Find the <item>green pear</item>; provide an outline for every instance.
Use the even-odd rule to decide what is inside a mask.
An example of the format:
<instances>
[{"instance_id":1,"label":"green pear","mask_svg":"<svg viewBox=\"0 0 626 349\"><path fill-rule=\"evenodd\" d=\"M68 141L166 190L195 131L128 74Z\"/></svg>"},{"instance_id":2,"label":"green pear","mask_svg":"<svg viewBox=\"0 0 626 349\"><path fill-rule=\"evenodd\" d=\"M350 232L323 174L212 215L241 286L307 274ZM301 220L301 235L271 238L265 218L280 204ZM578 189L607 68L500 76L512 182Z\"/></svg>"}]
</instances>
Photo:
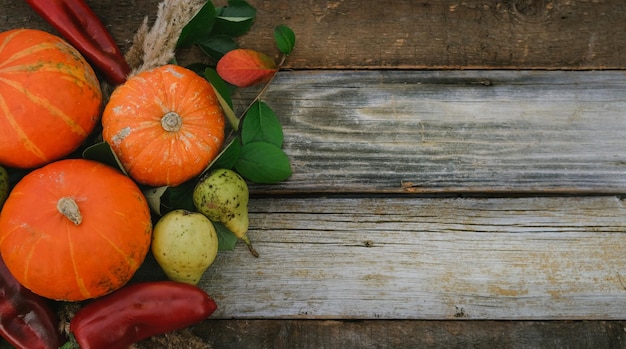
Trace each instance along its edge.
<instances>
[{"instance_id":1,"label":"green pear","mask_svg":"<svg viewBox=\"0 0 626 349\"><path fill-rule=\"evenodd\" d=\"M240 239L246 244L252 254L258 258L258 253L253 247L247 235L249 223L248 212L249 191L246 182L240 175L233 171L228 169L216 169L209 173L200 180L194 189L193 196L193 201L195 206L198 211L208 217L210 220L222 223Z\"/></svg>"},{"instance_id":2,"label":"green pear","mask_svg":"<svg viewBox=\"0 0 626 349\"><path fill-rule=\"evenodd\" d=\"M8 173L4 167L0 166L0 207L1 207L8 196L9 190L9 178Z\"/></svg>"},{"instance_id":3,"label":"green pear","mask_svg":"<svg viewBox=\"0 0 626 349\"><path fill-rule=\"evenodd\" d=\"M182 210L175 210L169 212L160 218L153 230L153 238L151 247L153 255L169 279L190 284L197 285L200 279L204 273L214 261L218 252L218 237L212 222L205 216L199 213Z\"/></svg>"}]
</instances>

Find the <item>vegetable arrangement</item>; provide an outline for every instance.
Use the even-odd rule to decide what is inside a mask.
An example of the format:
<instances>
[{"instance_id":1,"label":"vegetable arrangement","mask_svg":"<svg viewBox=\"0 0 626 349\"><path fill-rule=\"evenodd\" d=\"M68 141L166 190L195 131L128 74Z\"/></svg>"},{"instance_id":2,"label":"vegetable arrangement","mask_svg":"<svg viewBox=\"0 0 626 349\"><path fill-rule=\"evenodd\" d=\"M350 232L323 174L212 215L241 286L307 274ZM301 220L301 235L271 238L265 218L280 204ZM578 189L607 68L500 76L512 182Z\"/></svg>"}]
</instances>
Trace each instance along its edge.
<instances>
[{"instance_id":1,"label":"vegetable arrangement","mask_svg":"<svg viewBox=\"0 0 626 349\"><path fill-rule=\"evenodd\" d=\"M283 151L283 133L278 117L260 97L295 46L295 33L285 25L276 26L274 36L281 56L278 63L265 53L238 47L236 38L250 31L257 11L244 0L229 0L227 6L215 7L211 2L162 0L153 30L141 27L126 58L102 23L83 0L25 0L62 35L64 39L36 29L15 29L0 34L0 263L0 335L17 348L57 348L65 340L54 309L65 304L77 305L80 310L69 319L67 348L124 348L145 338L191 326L209 317L218 308L212 298L196 285L221 251L232 250L241 239L255 258L259 256L248 237L248 183L278 183L291 176L290 160ZM139 283L130 281L151 251L169 280ZM241 116L235 115L231 95L236 89L265 84ZM177 64L176 51L193 46L206 54L208 61L183 67ZM183 13L194 10L179 28L166 20L168 11ZM166 35L171 47L149 48L153 35Z\"/></svg>"}]
</instances>

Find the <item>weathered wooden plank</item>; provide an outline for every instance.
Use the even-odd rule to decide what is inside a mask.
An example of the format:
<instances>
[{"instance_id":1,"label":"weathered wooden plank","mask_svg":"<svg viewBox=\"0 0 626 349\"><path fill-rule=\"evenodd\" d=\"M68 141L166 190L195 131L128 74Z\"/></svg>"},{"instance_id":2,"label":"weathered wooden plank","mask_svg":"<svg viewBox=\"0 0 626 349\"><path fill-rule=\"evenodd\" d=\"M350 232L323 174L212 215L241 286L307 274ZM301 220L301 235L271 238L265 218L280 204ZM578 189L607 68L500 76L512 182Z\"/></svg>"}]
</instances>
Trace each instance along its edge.
<instances>
[{"instance_id":1,"label":"weathered wooden plank","mask_svg":"<svg viewBox=\"0 0 626 349\"><path fill-rule=\"evenodd\" d=\"M213 318L270 319L516 319L623 319L626 315L626 259L626 210L621 199L614 197L542 198L467 198L463 199L443 198L421 199L417 198L289 199L269 198L252 200L250 237L262 257L254 259L241 243L236 250L220 254L199 284L217 300L219 308Z\"/></svg>"},{"instance_id":2,"label":"weathered wooden plank","mask_svg":"<svg viewBox=\"0 0 626 349\"><path fill-rule=\"evenodd\" d=\"M318 71L314 72L281 72L262 99L271 106L282 119L285 136L285 149L292 160L294 173L289 181L277 185L255 187L256 192L287 193L496 193L503 192L574 193L624 193L626 189L626 147L624 110L626 106L626 72L500 71L356 71ZM239 105L249 101L253 96L240 96Z\"/></svg>"},{"instance_id":3,"label":"weathered wooden plank","mask_svg":"<svg viewBox=\"0 0 626 349\"><path fill-rule=\"evenodd\" d=\"M398 68L420 69L497 68L530 69L535 68L567 69L623 68L625 64L626 40L623 35L626 30L626 6L622 0L599 1L589 0L578 1L562 0L484 0L462 1L431 0L425 1L399 0L386 0L373 2L361 0L320 1L301 6L273 1L253 1L260 9L258 32L243 39L241 44L267 50L271 45L271 29L277 23L284 22L293 27L299 39L297 48L288 63L295 68L369 68L373 69Z\"/></svg>"},{"instance_id":4,"label":"weathered wooden plank","mask_svg":"<svg viewBox=\"0 0 626 349\"><path fill-rule=\"evenodd\" d=\"M437 69L445 68L582 69L622 69L626 67L626 20L626 6L622 0L556 0L552 1L534 0L485 0L463 1L431 0L426 1L396 0L371 1L361 0L313 1L300 4L287 0L264 1L249 0L258 10L258 19L252 32L239 40L242 46L264 51L270 54L276 53L272 32L275 25L283 23L293 28L298 38L297 48L287 63L289 68L300 69L355 68L378 69L416 68ZM155 17L159 0L114 1L108 0L98 1L87 1L108 26L122 48L127 49L134 33L145 16ZM25 26L50 29L47 25L32 12L23 1L0 0L0 30ZM213 1L218 6L227 1Z\"/></svg>"},{"instance_id":5,"label":"weathered wooden plank","mask_svg":"<svg viewBox=\"0 0 626 349\"><path fill-rule=\"evenodd\" d=\"M601 321L521 322L499 321L359 321L269 320L216 320L206 322L194 328L194 332L203 338L215 348L228 349L250 348L265 349L297 348L302 349L334 348L355 349L394 348L398 349L431 348L460 348L543 349L566 348L573 349L604 348L626 348L625 321Z\"/></svg>"}]
</instances>

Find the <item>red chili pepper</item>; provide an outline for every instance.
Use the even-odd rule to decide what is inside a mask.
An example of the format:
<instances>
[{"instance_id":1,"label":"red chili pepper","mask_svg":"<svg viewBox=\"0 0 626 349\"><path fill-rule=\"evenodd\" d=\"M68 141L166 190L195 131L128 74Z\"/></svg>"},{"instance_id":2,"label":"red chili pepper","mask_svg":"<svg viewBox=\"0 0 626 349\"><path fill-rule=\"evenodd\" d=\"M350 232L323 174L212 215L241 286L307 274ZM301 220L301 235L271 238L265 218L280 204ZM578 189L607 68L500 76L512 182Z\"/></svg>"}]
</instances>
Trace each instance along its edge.
<instances>
[{"instance_id":1,"label":"red chili pepper","mask_svg":"<svg viewBox=\"0 0 626 349\"><path fill-rule=\"evenodd\" d=\"M84 0L25 0L29 5L44 19L56 29L102 73L107 81L114 85L122 84L130 72L130 68L119 48L104 25Z\"/></svg>"},{"instance_id":2,"label":"red chili pepper","mask_svg":"<svg viewBox=\"0 0 626 349\"><path fill-rule=\"evenodd\" d=\"M125 348L145 338L187 327L197 323L209 317L218 308L213 299L197 286L180 282L168 281L157 281L140 283L129 285L109 295L95 300L81 308L70 321L70 330L81 349L106 349Z\"/></svg>"},{"instance_id":3,"label":"red chili pepper","mask_svg":"<svg viewBox=\"0 0 626 349\"><path fill-rule=\"evenodd\" d=\"M57 328L59 324L58 318L51 308L48 300L33 293L18 283L0 257L0 335L12 345L17 348L24 349L57 349L64 340Z\"/></svg>"}]
</instances>

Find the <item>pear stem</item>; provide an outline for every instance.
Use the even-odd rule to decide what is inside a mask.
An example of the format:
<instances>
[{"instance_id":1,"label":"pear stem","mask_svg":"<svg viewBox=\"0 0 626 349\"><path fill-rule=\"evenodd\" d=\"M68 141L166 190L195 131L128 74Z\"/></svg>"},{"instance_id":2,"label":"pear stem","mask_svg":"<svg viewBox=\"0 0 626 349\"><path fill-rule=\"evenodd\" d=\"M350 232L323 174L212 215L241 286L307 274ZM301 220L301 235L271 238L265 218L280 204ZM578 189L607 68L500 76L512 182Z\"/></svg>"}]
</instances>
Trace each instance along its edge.
<instances>
[{"instance_id":1,"label":"pear stem","mask_svg":"<svg viewBox=\"0 0 626 349\"><path fill-rule=\"evenodd\" d=\"M257 258L259 257L259 253L255 250L251 242L247 236L248 235L244 235L241 239L246 245L253 256Z\"/></svg>"}]
</instances>

